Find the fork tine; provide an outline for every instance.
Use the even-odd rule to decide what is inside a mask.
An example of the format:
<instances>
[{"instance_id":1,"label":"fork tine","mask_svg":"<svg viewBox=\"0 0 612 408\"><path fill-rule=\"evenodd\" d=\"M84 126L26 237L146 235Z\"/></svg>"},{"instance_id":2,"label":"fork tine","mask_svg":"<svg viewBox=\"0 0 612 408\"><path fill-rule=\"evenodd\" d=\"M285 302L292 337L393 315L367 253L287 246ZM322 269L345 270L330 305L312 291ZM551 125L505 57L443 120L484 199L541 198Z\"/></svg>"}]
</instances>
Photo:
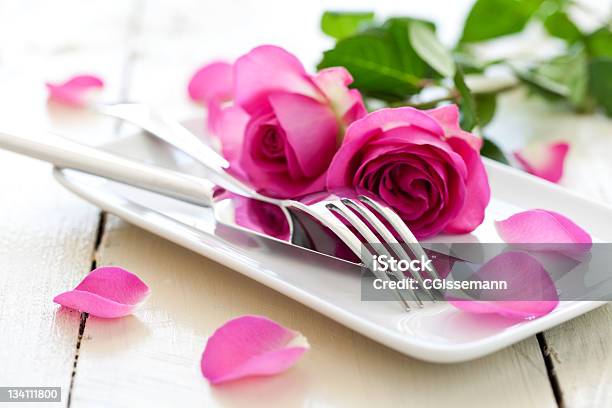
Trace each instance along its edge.
<instances>
[{"instance_id":1,"label":"fork tine","mask_svg":"<svg viewBox=\"0 0 612 408\"><path fill-rule=\"evenodd\" d=\"M344 218L365 238L367 242L372 243L379 241L379 240L369 227L358 217L339 200L325 205L331 211L333 211L339 214ZM414 299L420 308L423 304L417 293L409 289L410 294ZM391 271L398 280L405 279L405 276L398 271ZM381 245L382 254L392 257L388 250ZM368 262L371 260L365 260Z\"/></svg>"},{"instance_id":2,"label":"fork tine","mask_svg":"<svg viewBox=\"0 0 612 408\"><path fill-rule=\"evenodd\" d=\"M395 288L395 293L398 298L398 299L403 305L407 312L411 309L411 308L408 302L402 294L400 290L396 289ZM371 272L374 273L376 277L382 280L389 281L390 279L384 272L374 271ZM360 258L361 258L363 263L367 266L367 259L364 259L360 254ZM370 250L366 248L370 257L370 259L374 256L370 251Z\"/></svg>"},{"instance_id":3,"label":"fork tine","mask_svg":"<svg viewBox=\"0 0 612 408\"><path fill-rule=\"evenodd\" d=\"M384 206L368 197L363 195L359 196L359 200L365 203L375 210L382 217L396 230L402 239L409 247L415 256L422 257L426 260L429 260L429 258L413 234L396 212L389 208ZM432 266L432 273L436 279L440 279L436 269Z\"/></svg>"},{"instance_id":4,"label":"fork tine","mask_svg":"<svg viewBox=\"0 0 612 408\"><path fill-rule=\"evenodd\" d=\"M402 259L410 260L411 258L409 254L404 249L395 237L376 215L374 215L370 209L362 203L346 198L342 198L341 201L348 207L359 213L369 224L373 226L386 243L390 246L397 255ZM421 286L428 295L432 301L436 300L434 296L430 290L425 288L424 282L420 273L410 271L410 276L417 279Z\"/></svg>"},{"instance_id":5,"label":"fork tine","mask_svg":"<svg viewBox=\"0 0 612 408\"><path fill-rule=\"evenodd\" d=\"M353 251L361 260L367 266L373 255L366 246L365 248L368 252L370 259L362 253L362 242L350 229L325 206L311 205L305 205L299 202L295 202L294 207L308 214L329 229ZM394 293L407 312L411 309L407 301L397 288ZM377 278L387 281L391 280L386 274L379 271L372 271Z\"/></svg>"}]
</instances>

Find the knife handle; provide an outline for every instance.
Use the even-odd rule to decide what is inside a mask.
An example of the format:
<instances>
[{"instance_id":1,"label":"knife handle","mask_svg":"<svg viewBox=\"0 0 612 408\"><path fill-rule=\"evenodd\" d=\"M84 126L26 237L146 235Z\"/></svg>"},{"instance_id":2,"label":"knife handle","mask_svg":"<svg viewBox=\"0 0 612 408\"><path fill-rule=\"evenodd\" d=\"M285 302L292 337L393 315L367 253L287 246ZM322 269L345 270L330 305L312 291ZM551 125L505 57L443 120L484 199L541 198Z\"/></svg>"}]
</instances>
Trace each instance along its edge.
<instances>
[{"instance_id":1,"label":"knife handle","mask_svg":"<svg viewBox=\"0 0 612 408\"><path fill-rule=\"evenodd\" d=\"M31 137L26 137L0 132L0 148L51 163L60 168L68 168L78 170L151 191L199 205L210 207L214 185L208 180L157 166L143 163L114 154L108 152L98 148L88 146L48 132Z\"/></svg>"}]
</instances>

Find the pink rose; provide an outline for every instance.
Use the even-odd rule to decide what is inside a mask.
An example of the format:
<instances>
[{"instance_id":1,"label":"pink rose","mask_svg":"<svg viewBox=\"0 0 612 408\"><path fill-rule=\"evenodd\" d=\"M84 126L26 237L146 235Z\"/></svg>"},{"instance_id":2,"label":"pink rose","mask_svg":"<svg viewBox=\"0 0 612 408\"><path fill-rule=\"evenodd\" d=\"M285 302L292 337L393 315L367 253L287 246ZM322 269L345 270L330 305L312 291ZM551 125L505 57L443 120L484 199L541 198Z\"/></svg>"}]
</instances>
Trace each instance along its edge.
<instances>
[{"instance_id":1,"label":"pink rose","mask_svg":"<svg viewBox=\"0 0 612 408\"><path fill-rule=\"evenodd\" d=\"M281 198L293 198L324 189L328 166L342 141L346 126L366 113L359 91L347 88L353 79L345 68L332 68L323 70L315 75L309 75L296 57L281 48L273 46L260 46L242 56L232 65L219 62L208 65L196 73L189 86L191 98L209 104L209 127L221 140L223 154L230 162L234 173L247 179L262 193Z\"/></svg>"},{"instance_id":2,"label":"pink rose","mask_svg":"<svg viewBox=\"0 0 612 408\"><path fill-rule=\"evenodd\" d=\"M329 189L353 187L360 191L367 191L374 194L396 210L417 237L422 238L443 232L454 233L468 233L482 223L490 195L488 179L479 154L482 140L471 134L461 130L458 124L458 111L456 106L450 105L428 111L422 111L412 108L382 109L354 122L348 129L343 144L335 156L329 168L327 182Z\"/></svg>"}]
</instances>

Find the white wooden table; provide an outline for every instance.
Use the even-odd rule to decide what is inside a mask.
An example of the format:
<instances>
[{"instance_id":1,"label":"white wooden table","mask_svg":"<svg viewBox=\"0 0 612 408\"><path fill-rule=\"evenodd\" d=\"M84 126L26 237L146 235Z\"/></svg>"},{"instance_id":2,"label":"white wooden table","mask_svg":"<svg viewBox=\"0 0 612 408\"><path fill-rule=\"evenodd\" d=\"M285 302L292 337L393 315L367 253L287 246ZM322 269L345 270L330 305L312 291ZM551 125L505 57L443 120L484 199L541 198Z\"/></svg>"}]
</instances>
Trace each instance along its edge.
<instances>
[{"instance_id":1,"label":"white wooden table","mask_svg":"<svg viewBox=\"0 0 612 408\"><path fill-rule=\"evenodd\" d=\"M0 386L62 386L62 406L82 407L219 406L531 406L612 407L612 306L604 307L490 356L469 363L450 365L428 364L400 355L233 271L117 219L66 192L51 178L50 166L0 150ZM99 73L107 82L105 97L110 100L132 99L147 102L178 117L203 113L189 103L184 92L189 75L203 62L219 56L233 57L262 42L284 45L311 67L329 42L318 33L317 24L324 2L158 1L0 0L0 126L54 130L84 142L99 143L132 131L114 121L46 104L44 80L58 80L79 72ZM598 116L572 116L518 93L505 96L491 133L513 146L531 137L567 138L575 142L564 183L588 195L612 203L611 175L612 128L608 120ZM207 337L225 320L241 314L262 314L305 333L313 348L291 371L271 379L244 381L213 389L201 376L198 363ZM151 286L154 295L135 316L116 320L98 319L59 309L52 301L54 295L73 287L96 265L120 265L136 273ZM442 35L450 39L470 2L430 1L422 5L348 0L332 4L334 8L368 8L368 3L386 14L414 13L444 20Z\"/></svg>"}]
</instances>

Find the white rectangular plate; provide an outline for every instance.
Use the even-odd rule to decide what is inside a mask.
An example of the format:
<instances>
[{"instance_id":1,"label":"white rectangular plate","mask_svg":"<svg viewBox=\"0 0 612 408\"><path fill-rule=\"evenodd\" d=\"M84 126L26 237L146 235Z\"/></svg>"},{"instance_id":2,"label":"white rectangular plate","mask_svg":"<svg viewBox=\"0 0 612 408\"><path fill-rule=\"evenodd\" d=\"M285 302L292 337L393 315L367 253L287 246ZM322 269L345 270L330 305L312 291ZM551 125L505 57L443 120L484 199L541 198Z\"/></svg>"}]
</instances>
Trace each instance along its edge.
<instances>
[{"instance_id":1,"label":"white rectangular plate","mask_svg":"<svg viewBox=\"0 0 612 408\"><path fill-rule=\"evenodd\" d=\"M360 270L353 265L264 239L216 227L210 210L78 172L55 170L56 177L65 187L101 208L143 228L223 264L296 300L358 332L400 352L422 360L447 363L463 361L483 356L566 321L604 304L600 302L563 302L551 314L535 320L518 322L491 315L472 315L462 312L443 302L405 313L393 302L361 302L360 297ZM521 210L539 208L557 211L571 218L588 231L599 241L612 242L612 209L602 204L584 199L572 192L503 165L487 160L486 164L492 190L492 198L483 224L469 235L436 238L444 242L501 242L493 226L493 220L505 218ZM204 170L180 153L144 134L125 137L104 147L109 150L134 158L192 174L205 174Z\"/></svg>"}]
</instances>

